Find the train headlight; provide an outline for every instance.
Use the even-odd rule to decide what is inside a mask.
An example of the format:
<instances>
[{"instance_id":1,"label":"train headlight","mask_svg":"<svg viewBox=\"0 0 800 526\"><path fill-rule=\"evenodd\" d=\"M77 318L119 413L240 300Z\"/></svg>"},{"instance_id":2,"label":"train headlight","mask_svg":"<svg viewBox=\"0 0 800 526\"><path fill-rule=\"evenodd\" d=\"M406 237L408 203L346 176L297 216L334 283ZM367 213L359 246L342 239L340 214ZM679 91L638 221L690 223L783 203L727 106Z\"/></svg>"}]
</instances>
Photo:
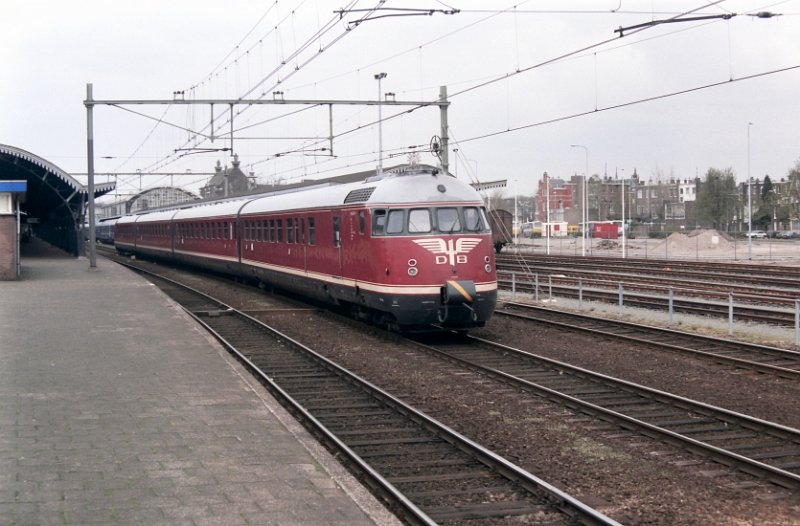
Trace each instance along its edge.
<instances>
[{"instance_id":1,"label":"train headlight","mask_svg":"<svg viewBox=\"0 0 800 526\"><path fill-rule=\"evenodd\" d=\"M408 260L408 263L409 267L407 271L408 275L412 277L416 276L418 273L418 269L416 268L417 262L417 260L412 258Z\"/></svg>"},{"instance_id":2,"label":"train headlight","mask_svg":"<svg viewBox=\"0 0 800 526\"><path fill-rule=\"evenodd\" d=\"M486 264L484 268L487 273L491 273L492 268L491 267L489 264Z\"/></svg>"}]
</instances>

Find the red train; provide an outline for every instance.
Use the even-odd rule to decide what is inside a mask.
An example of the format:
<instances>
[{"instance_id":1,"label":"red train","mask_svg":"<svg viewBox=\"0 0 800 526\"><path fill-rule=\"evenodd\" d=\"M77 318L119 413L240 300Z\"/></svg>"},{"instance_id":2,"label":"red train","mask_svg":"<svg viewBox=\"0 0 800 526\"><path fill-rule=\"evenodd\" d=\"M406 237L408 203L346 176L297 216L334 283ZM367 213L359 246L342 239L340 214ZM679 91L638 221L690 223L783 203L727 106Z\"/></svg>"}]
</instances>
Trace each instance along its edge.
<instances>
[{"instance_id":1,"label":"red train","mask_svg":"<svg viewBox=\"0 0 800 526\"><path fill-rule=\"evenodd\" d=\"M497 286L491 228L479 194L469 185L430 166L410 165L388 170L355 183L321 185L215 203L122 217L116 222L115 243L119 252L164 258L248 278L350 310L355 316L400 330L424 330L432 324L459 330L483 326L492 314L496 303Z\"/></svg>"}]
</instances>

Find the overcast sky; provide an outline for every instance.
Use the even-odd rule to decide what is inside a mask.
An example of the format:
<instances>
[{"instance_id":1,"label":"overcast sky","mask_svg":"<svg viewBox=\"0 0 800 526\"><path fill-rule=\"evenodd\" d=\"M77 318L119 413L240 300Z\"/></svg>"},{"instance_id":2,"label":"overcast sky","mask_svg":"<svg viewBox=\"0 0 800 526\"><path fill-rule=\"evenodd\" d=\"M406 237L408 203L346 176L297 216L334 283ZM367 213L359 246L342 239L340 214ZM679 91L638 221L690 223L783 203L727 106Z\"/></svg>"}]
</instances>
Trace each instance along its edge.
<instances>
[{"instance_id":1,"label":"overcast sky","mask_svg":"<svg viewBox=\"0 0 800 526\"><path fill-rule=\"evenodd\" d=\"M86 83L93 83L95 100L171 99L176 90L193 99L273 98L275 90L292 100L374 100L379 96L375 73L386 72L381 91L395 93L396 100L436 100L440 86L448 86L451 170L463 179L509 180L509 193L532 194L543 172L562 178L585 172L587 152L589 172L629 177L635 169L642 179L702 177L709 168L732 168L741 181L748 175L748 134L751 176L782 179L800 158L800 1L571 0L406 2L387 0L382 6L462 10L457 14L376 18L355 24L360 17L387 15L391 11L334 13L341 8L368 9L381 5L378 1L316 0L244 1L168 0L107 1L11 0L4 2L0 34L0 141L44 157L70 173L86 173ZM304 106L238 106L234 118L234 151L261 182L321 177L375 168L378 156L377 106L333 106L333 159L328 150L329 110ZM182 173L174 182L196 192L218 160L230 166L230 152L184 148L220 149L229 146L228 140L210 141L210 107L142 105L125 109L99 105L94 110L96 170L102 172ZM410 150L419 150L422 162L436 162L426 150L433 136L440 134L438 108L429 106L393 119L403 108L382 108L385 166L406 161ZM691 12L684 17L738 14L734 18L663 24L619 36L613 30ZM215 106L214 135L228 133L231 126L226 107ZM118 176L121 195L138 190L139 176ZM169 176L144 175L144 187L169 184ZM769 19L747 16L764 11L783 14Z\"/></svg>"}]
</instances>

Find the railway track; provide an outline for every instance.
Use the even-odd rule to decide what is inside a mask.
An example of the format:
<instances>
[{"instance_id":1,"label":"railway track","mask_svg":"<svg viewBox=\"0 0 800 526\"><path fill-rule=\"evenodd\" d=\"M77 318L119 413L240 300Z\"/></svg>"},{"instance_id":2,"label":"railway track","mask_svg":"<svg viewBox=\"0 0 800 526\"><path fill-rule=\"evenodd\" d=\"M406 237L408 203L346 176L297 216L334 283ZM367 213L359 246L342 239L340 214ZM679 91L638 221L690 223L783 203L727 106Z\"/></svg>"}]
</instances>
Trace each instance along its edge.
<instances>
[{"instance_id":1,"label":"railway track","mask_svg":"<svg viewBox=\"0 0 800 526\"><path fill-rule=\"evenodd\" d=\"M622 282L628 295L636 294L637 300L644 296L662 298L662 304L671 289L685 304L687 298L726 302L732 293L744 315L755 319L759 317L758 306L775 307L792 311L800 297L800 268L796 267L659 260L552 256L527 256L520 254L498 255L497 264L502 287L511 288L512 275L517 279L521 279L523 287L530 288L535 275L539 277L540 283L545 281L559 287L559 291L571 296L578 294L567 289L577 289L579 284L590 289L590 294L598 294L602 291L616 290Z\"/></svg>"},{"instance_id":2,"label":"railway track","mask_svg":"<svg viewBox=\"0 0 800 526\"><path fill-rule=\"evenodd\" d=\"M561 271L568 270L579 270L587 274L596 272L606 275L646 275L658 278L685 279L694 282L702 281L733 285L740 285L746 283L751 286L771 290L782 288L797 290L800 282L800 267L728 263L654 259L601 257L557 256L512 254L500 254L497 258L498 266L502 268L508 265L521 265L527 268L537 268Z\"/></svg>"},{"instance_id":3,"label":"railway track","mask_svg":"<svg viewBox=\"0 0 800 526\"><path fill-rule=\"evenodd\" d=\"M614 521L504 459L354 375L305 346L252 317L198 291L152 274L148 277L206 327L313 433L332 450L408 524L500 524L505 517L516 523L551 525L618 525Z\"/></svg>"},{"instance_id":4,"label":"railway track","mask_svg":"<svg viewBox=\"0 0 800 526\"><path fill-rule=\"evenodd\" d=\"M467 336L461 341L448 340L420 346L447 359L518 388L531 392L577 411L615 424L640 434L659 440L784 487L797 489L800 485L800 431L593 372L483 339Z\"/></svg>"},{"instance_id":5,"label":"railway track","mask_svg":"<svg viewBox=\"0 0 800 526\"><path fill-rule=\"evenodd\" d=\"M607 337L651 345L671 351L676 351L738 368L800 381L800 352L790 350L742 342L738 342L651 326L560 311L523 303L505 302L504 308L496 310L495 315L514 317L538 323L543 323L569 330L576 330Z\"/></svg>"}]
</instances>

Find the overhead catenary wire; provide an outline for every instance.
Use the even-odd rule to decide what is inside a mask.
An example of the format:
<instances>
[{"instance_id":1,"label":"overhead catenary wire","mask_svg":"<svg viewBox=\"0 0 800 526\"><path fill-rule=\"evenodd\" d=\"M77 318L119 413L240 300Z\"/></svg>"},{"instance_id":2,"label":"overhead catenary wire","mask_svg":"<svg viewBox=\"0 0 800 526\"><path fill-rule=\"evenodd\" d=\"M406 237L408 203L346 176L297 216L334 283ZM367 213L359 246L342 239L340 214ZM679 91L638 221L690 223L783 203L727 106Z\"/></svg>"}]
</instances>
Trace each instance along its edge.
<instances>
[{"instance_id":1,"label":"overhead catenary wire","mask_svg":"<svg viewBox=\"0 0 800 526\"><path fill-rule=\"evenodd\" d=\"M255 91L287 65L286 62L292 60L300 54L303 50L308 49L309 45L336 26L330 21L329 21L325 26L310 37L296 50L289 56L284 58L277 66L247 91L243 94L239 96L239 100L243 99ZM304 62L295 66L289 74L282 79L284 81L288 78L296 73L311 62L321 56L324 50L329 48L352 32L350 31L344 31L334 37L330 43L324 48L322 47ZM153 171L164 168L177 161L180 157L173 154L164 157L160 160L146 167L143 171ZM207 125L197 132L201 135L211 125ZM184 148L191 144L191 141L186 141L179 147ZM223 121L222 126L230 123L231 116L227 121ZM263 89L259 99L268 93ZM231 110L227 109L219 117L221 118ZM352 0L349 5L353 5L358 0Z\"/></svg>"},{"instance_id":2,"label":"overhead catenary wire","mask_svg":"<svg viewBox=\"0 0 800 526\"><path fill-rule=\"evenodd\" d=\"M582 116L587 115L601 111L608 111L608 110L646 102L672 96L676 96L681 94L723 85L735 79L730 79L725 81L696 87L651 97L646 97L621 104L606 107L598 108L596 104L594 109L590 111L577 113L563 116L559 118L542 121L512 128L507 126L507 129L489 133L490 134L479 135L463 140L462 142L477 140L481 138L488 137L503 133L507 133L523 129L534 126L539 126L553 122L575 118ZM467 86L468 89L454 92L449 95L451 99L472 90L476 90L497 81L507 79L509 74L498 77L491 77L481 83ZM377 124L377 120L373 122L361 125L356 128L335 134L334 138L340 138L344 136ZM779 70L766 72L737 79L735 81L745 80L759 76L779 73L782 71L788 71L795 67L790 67ZM411 109L383 119L385 121L411 113L415 109ZM567 57L570 55L562 56L543 63L528 67L528 69L540 67L562 57ZM291 113L285 115L268 119L267 122L272 122L288 117ZM235 131L239 131L257 126L258 123L237 128ZM165 166L177 161L177 159L166 158L165 161L168 161ZM619 38L615 37L603 42L619 41ZM585 48L574 52L579 54L589 48ZM299 152L303 148L299 146L294 149ZM704 9L710 6L707 5L697 9ZM526 10L519 10L520 13L529 12ZM418 50L420 46L416 46L413 50ZM660 35L652 38L660 38L663 36ZM719 4L721 2L715 2L711 5ZM281 80L285 81L289 77L285 77ZM269 74L261 77L268 78ZM295 65L298 64L297 59L295 59ZM255 163L266 162L264 161L258 161ZM522 73L518 66L519 73ZM516 71L510 75L518 73ZM604 43L600 43L596 45L601 45ZM605 49L599 52L605 52ZM633 45L631 44L623 44L626 45ZM204 134L200 133L201 137ZM292 151L290 149L285 151ZM487 10L486 12L491 12Z\"/></svg>"}]
</instances>

